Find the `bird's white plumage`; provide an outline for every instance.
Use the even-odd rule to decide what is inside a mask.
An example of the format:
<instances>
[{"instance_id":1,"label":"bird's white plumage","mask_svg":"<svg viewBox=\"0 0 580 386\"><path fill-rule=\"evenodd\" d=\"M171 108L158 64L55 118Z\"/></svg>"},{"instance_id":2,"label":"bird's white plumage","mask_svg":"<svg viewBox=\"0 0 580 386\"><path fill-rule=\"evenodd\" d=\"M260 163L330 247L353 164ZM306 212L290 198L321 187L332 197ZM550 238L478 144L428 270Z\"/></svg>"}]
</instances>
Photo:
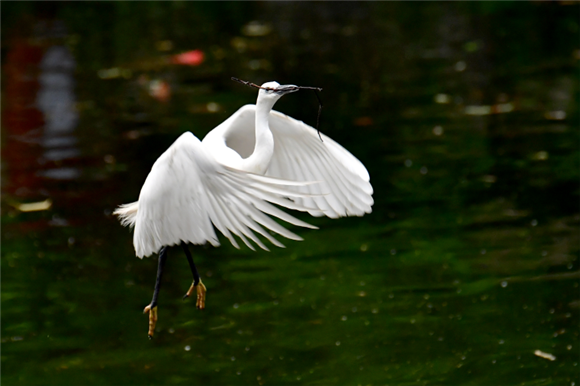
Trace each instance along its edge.
<instances>
[{"instance_id":1,"label":"bird's white plumage","mask_svg":"<svg viewBox=\"0 0 580 386\"><path fill-rule=\"evenodd\" d=\"M294 199L304 206L310 208L309 213L315 216L325 215L332 218L355 215L360 216L371 211L373 190L369 180L369 175L363 164L343 147L324 134L321 141L316 130L302 122L276 111L271 110L269 117L269 126L274 138L274 152L266 175L293 181L316 181L320 183L295 188L295 191L316 196ZM238 158L246 158L252 153L254 145L254 124L256 112L256 105L245 105L204 138L203 143L209 147L221 163L233 165ZM219 151L220 148L227 148L227 151Z\"/></svg>"},{"instance_id":2,"label":"bird's white plumage","mask_svg":"<svg viewBox=\"0 0 580 386\"><path fill-rule=\"evenodd\" d=\"M270 230L292 240L302 240L268 216L273 216L294 225L311 228L316 228L286 213L272 204L295 210L306 211L315 216L342 217L370 213L373 202L368 172L362 163L340 145L325 135L322 142L313 128L281 113L271 110L275 102L285 93L295 91L295 87L288 91L274 81L262 85L273 90L280 86L280 91L260 90L257 104L244 106L206 136L202 143L190 132L182 134L154 164L141 190L138 202L122 205L114 213L118 215L123 225L134 226L134 245L137 256L142 257L157 253L162 247L178 244L183 241L195 244L210 243L217 247L219 243L214 227L227 237L235 247L239 247L234 235L240 238L249 248L254 249L250 240L262 248L268 250L256 233L280 248L284 246L271 235Z\"/></svg>"},{"instance_id":3,"label":"bird's white plumage","mask_svg":"<svg viewBox=\"0 0 580 386\"><path fill-rule=\"evenodd\" d=\"M260 234L277 246L283 246L266 231L264 227L290 239L301 240L298 236L279 225L264 213L280 218L290 223L305 227L316 228L293 217L271 205L270 202L292 209L301 210L307 209L284 197L297 195L286 187L301 184L260 176L230 168L217 163L201 143L192 133L186 132L180 136L168 150L155 162L141 190L137 210L124 218L128 225L135 225L134 246L138 257L148 256L159 251L162 246L179 244L182 240L195 244L202 244L208 242L215 246L220 246L212 224L230 240L234 246L239 247L232 233L241 238L248 247L254 249L248 238L267 251L266 246L255 236L254 232Z\"/></svg>"}]
</instances>

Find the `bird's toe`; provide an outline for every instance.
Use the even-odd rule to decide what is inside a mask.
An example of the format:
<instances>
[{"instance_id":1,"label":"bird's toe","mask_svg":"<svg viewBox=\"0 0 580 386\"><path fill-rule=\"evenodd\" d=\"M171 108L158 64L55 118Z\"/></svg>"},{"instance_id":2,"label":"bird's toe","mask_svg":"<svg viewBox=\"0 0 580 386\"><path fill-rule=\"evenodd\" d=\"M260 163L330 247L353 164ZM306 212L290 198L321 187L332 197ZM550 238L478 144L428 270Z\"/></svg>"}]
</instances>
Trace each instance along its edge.
<instances>
[{"instance_id":1,"label":"bird's toe","mask_svg":"<svg viewBox=\"0 0 580 386\"><path fill-rule=\"evenodd\" d=\"M201 310L205 308L205 303L206 293L207 291L205 285L200 281L196 287L197 294L196 307Z\"/></svg>"},{"instance_id":2,"label":"bird's toe","mask_svg":"<svg viewBox=\"0 0 580 386\"><path fill-rule=\"evenodd\" d=\"M157 306L151 307L151 305L147 305L144 310L144 313L149 313L149 323L148 338L151 340L153 337L156 325L158 318L158 308Z\"/></svg>"}]
</instances>

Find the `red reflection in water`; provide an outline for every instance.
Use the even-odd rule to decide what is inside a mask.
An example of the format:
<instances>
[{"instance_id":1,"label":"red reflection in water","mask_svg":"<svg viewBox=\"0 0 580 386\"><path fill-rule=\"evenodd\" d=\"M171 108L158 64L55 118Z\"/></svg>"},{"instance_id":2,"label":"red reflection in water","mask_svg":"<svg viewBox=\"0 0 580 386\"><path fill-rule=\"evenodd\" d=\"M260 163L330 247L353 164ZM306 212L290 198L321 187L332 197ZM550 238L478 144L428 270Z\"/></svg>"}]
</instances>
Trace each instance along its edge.
<instances>
[{"instance_id":1,"label":"red reflection in water","mask_svg":"<svg viewBox=\"0 0 580 386\"><path fill-rule=\"evenodd\" d=\"M43 55L42 47L29 43L28 39L18 38L12 41L9 47L4 68L5 75L4 80L5 91L4 106L2 116L2 125L5 136L5 145L3 149L3 158L7 166L5 184L2 190L11 195L16 195L26 198L38 197L37 193L42 184L37 175L37 160L43 151L39 144L42 133L41 129L44 124L43 114L36 107L35 102L40 86L38 81L39 65Z\"/></svg>"},{"instance_id":2,"label":"red reflection in water","mask_svg":"<svg viewBox=\"0 0 580 386\"><path fill-rule=\"evenodd\" d=\"M199 50L191 50L186 52L179 54L171 56L171 63L176 64L194 66L200 65L204 61L205 57L203 51Z\"/></svg>"}]
</instances>

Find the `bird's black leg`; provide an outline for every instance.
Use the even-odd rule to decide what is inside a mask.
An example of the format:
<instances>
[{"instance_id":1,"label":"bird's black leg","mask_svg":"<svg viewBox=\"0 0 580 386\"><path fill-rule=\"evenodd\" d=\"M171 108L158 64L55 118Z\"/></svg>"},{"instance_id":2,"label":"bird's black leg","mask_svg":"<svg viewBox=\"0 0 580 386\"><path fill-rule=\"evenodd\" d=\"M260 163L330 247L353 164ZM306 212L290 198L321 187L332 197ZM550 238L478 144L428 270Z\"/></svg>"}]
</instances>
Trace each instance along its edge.
<instances>
[{"instance_id":1,"label":"bird's black leg","mask_svg":"<svg viewBox=\"0 0 580 386\"><path fill-rule=\"evenodd\" d=\"M193 282L186 294L184 295L184 299L191 296L195 287L197 294L196 307L199 309L205 309L205 303L206 287L202 282L197 269L195 265L186 243L185 244L182 240L181 245L187 258L193 277Z\"/></svg>"},{"instance_id":2,"label":"bird's black leg","mask_svg":"<svg viewBox=\"0 0 580 386\"><path fill-rule=\"evenodd\" d=\"M154 332L155 327L157 320L157 301L159 293L161 280L163 274L163 270L167 256L167 247L162 247L159 253L158 264L158 268L156 281L152 300L150 305L146 306L143 313L149 313L149 330L148 335L149 339L152 339Z\"/></svg>"},{"instance_id":3,"label":"bird's black leg","mask_svg":"<svg viewBox=\"0 0 580 386\"><path fill-rule=\"evenodd\" d=\"M185 244L182 240L181 245L185 253L190 267L194 280L193 285L195 286L199 284L200 278L199 274L189 250L186 243Z\"/></svg>"}]
</instances>

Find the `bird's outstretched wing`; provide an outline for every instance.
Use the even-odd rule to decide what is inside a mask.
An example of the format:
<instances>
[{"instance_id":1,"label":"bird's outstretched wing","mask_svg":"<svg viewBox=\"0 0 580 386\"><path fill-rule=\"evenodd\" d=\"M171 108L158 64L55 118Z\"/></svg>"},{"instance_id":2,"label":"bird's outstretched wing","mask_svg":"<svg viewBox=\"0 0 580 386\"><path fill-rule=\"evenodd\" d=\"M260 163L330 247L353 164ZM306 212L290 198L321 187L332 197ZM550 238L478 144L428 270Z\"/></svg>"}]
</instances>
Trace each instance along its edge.
<instances>
[{"instance_id":1,"label":"bird's outstretched wing","mask_svg":"<svg viewBox=\"0 0 580 386\"><path fill-rule=\"evenodd\" d=\"M313 215L317 215L321 212L325 215L332 218L347 216L361 216L372 211L373 199L373 189L369 181L369 174L363 164L342 146L322 133L322 141L314 128L302 122L276 111L272 111L269 120L270 128L274 137L274 155L266 175L294 181L320 181L320 183L296 187L295 191L309 195L305 197L299 197L294 200L306 207L318 209L308 211Z\"/></svg>"},{"instance_id":2,"label":"bird's outstretched wing","mask_svg":"<svg viewBox=\"0 0 580 386\"><path fill-rule=\"evenodd\" d=\"M266 175L286 180L297 181L318 181L319 183L294 188L293 190L311 196L292 198L295 202L309 208L309 213L314 216L325 215L332 218L347 216L361 216L372 211L373 199L373 189L369 181L369 174L361 162L339 144L322 133L322 142L316 130L309 125L273 110L269 117L269 126L274 138L274 154ZM210 133L204 140L211 143L221 141L244 157L249 156L253 150L254 140L255 105L245 105Z\"/></svg>"},{"instance_id":3,"label":"bird's outstretched wing","mask_svg":"<svg viewBox=\"0 0 580 386\"><path fill-rule=\"evenodd\" d=\"M305 195L295 191L295 187L313 184L287 181L239 171L219 164L198 139L191 132L185 132L172 145L154 164L141 190L138 202L121 206L116 211L124 225L134 225L134 246L138 257L148 256L159 251L162 246L178 245L182 241L198 244L209 242L217 247L219 243L212 224L231 241L234 246L240 248L233 235L238 236L249 248L254 249L248 238L264 249L269 250L255 234L260 234L276 246L283 247L281 243L269 234L270 230L295 241L302 239L280 225L266 214L276 217L295 225L310 228L315 227L297 219L277 208L272 203L291 209L306 211L304 206L287 197L298 198Z\"/></svg>"}]
</instances>

